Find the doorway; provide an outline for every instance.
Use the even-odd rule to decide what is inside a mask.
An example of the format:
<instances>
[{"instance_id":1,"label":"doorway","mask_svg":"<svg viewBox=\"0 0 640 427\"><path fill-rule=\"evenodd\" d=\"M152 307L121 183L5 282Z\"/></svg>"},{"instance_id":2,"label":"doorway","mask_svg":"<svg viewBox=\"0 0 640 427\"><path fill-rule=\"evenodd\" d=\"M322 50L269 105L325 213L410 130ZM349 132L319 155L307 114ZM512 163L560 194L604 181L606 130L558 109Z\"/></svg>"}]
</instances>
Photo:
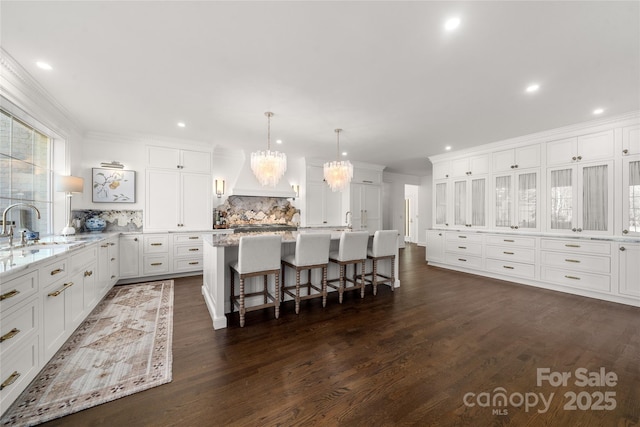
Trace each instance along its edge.
<instances>
[{"instance_id":1,"label":"doorway","mask_svg":"<svg viewBox=\"0 0 640 427\"><path fill-rule=\"evenodd\" d=\"M417 243L418 209L417 211L418 203L418 192L419 186L409 184L405 184L404 229L404 242Z\"/></svg>"}]
</instances>

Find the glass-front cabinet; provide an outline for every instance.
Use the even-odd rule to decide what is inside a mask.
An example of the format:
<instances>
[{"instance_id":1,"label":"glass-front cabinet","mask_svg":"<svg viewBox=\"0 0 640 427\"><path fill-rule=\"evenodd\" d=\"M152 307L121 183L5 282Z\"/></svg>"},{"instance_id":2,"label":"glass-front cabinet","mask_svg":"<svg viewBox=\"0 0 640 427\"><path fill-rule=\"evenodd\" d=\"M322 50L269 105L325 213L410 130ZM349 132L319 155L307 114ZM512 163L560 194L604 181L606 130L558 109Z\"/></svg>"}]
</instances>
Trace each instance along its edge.
<instances>
[{"instance_id":1,"label":"glass-front cabinet","mask_svg":"<svg viewBox=\"0 0 640 427\"><path fill-rule=\"evenodd\" d=\"M623 160L623 220L622 225L623 227L622 234L632 236L640 236L640 155L625 157Z\"/></svg>"},{"instance_id":2,"label":"glass-front cabinet","mask_svg":"<svg viewBox=\"0 0 640 427\"><path fill-rule=\"evenodd\" d=\"M552 168L548 169L547 183L548 187L547 203L549 211L547 227L548 231L569 233L610 235L613 231L613 162L608 162L595 163Z\"/></svg>"},{"instance_id":3,"label":"glass-front cabinet","mask_svg":"<svg viewBox=\"0 0 640 427\"><path fill-rule=\"evenodd\" d=\"M476 227L487 228L487 177L477 177L463 179L453 180L453 224L456 228L467 227Z\"/></svg>"},{"instance_id":4,"label":"glass-front cabinet","mask_svg":"<svg viewBox=\"0 0 640 427\"><path fill-rule=\"evenodd\" d=\"M534 170L516 172L493 176L493 228L502 229L536 231L540 230L538 197L539 187L539 172Z\"/></svg>"},{"instance_id":5,"label":"glass-front cabinet","mask_svg":"<svg viewBox=\"0 0 640 427\"><path fill-rule=\"evenodd\" d=\"M443 228L449 226L450 217L449 206L450 208L449 197L449 181L440 181L435 183L435 199L433 215L435 228Z\"/></svg>"}]
</instances>

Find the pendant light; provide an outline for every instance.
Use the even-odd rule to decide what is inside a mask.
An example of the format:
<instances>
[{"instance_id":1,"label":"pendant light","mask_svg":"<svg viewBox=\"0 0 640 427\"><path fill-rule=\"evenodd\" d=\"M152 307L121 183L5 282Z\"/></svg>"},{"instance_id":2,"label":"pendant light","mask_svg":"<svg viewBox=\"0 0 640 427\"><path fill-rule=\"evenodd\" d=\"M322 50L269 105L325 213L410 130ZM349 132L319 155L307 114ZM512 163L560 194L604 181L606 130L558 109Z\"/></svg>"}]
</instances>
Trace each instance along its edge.
<instances>
[{"instance_id":1,"label":"pendant light","mask_svg":"<svg viewBox=\"0 0 640 427\"><path fill-rule=\"evenodd\" d=\"M339 135L342 129L335 129L337 136L337 157L336 161L324 163L324 176L325 180L333 192L334 191L341 191L347 187L353 177L353 166L348 160L344 161L339 160L340 156Z\"/></svg>"},{"instance_id":2,"label":"pendant light","mask_svg":"<svg viewBox=\"0 0 640 427\"><path fill-rule=\"evenodd\" d=\"M274 113L270 112L264 112L268 119L268 143L266 151L259 151L251 153L251 168L254 174L262 186L275 186L285 173L287 165L286 155L277 151L270 151L270 120Z\"/></svg>"}]
</instances>

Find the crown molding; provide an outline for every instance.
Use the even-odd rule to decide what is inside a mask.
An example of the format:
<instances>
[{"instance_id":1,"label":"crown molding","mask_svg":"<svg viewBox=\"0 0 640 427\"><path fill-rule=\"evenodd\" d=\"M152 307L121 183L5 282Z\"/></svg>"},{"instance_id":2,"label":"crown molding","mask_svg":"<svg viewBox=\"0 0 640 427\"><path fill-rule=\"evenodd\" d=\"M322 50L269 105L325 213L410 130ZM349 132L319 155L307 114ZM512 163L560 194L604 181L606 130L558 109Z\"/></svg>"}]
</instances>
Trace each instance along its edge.
<instances>
[{"instance_id":1,"label":"crown molding","mask_svg":"<svg viewBox=\"0 0 640 427\"><path fill-rule=\"evenodd\" d=\"M0 95L51 130L64 138L74 133L79 135L83 132L77 125L68 110L59 102L5 50L0 46Z\"/></svg>"}]
</instances>

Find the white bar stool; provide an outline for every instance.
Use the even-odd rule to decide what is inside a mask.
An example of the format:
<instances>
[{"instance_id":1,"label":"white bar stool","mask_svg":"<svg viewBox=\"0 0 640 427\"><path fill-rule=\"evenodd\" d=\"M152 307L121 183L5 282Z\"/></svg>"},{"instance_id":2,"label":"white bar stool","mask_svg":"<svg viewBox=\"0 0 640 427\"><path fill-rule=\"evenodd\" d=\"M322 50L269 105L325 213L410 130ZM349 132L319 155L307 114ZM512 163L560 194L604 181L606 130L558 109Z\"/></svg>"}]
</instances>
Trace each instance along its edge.
<instances>
[{"instance_id":1,"label":"white bar stool","mask_svg":"<svg viewBox=\"0 0 640 427\"><path fill-rule=\"evenodd\" d=\"M282 279L281 296L283 300L285 293L294 298L295 302L295 313L299 314L300 301L313 298L322 297L323 307L326 306L327 290L327 273L330 242L331 234L298 234L296 240L295 254L286 256L282 258ZM295 285L285 286L285 275L286 267L296 270L296 281ZM311 274L312 270L322 268L322 279L319 287L311 283ZM307 286L307 295L300 297L300 273L305 270L308 272L307 282L301 286ZM310 289L314 289L317 293L312 294ZM291 291L295 289L295 294Z\"/></svg>"},{"instance_id":2,"label":"white bar stool","mask_svg":"<svg viewBox=\"0 0 640 427\"><path fill-rule=\"evenodd\" d=\"M365 280L373 285L373 295L377 295L377 284L389 283L393 292L395 284L395 256L398 246L398 230L379 230L374 233L372 248L367 250L367 258L372 260L372 272L365 275ZM391 272L390 276L384 275L378 273L378 261L386 259L390 260L391 266ZM371 277L371 279L366 279L366 277Z\"/></svg>"},{"instance_id":3,"label":"white bar stool","mask_svg":"<svg viewBox=\"0 0 640 427\"><path fill-rule=\"evenodd\" d=\"M282 241L280 235L257 235L240 237L238 253L238 261L229 265L231 276L230 284L231 290L231 312L234 312L234 305L238 306L240 317L240 327L245 326L245 312L271 307L275 307L275 318L279 318L279 307L280 301L279 290L280 262ZM245 293L245 279L256 276L264 276L264 286L262 291ZM256 306L245 307L245 298L259 295L264 295L264 303ZM275 295L268 293L268 277L271 273L275 275ZM240 280L240 294L236 296L234 284L235 272L237 272Z\"/></svg>"},{"instance_id":4,"label":"white bar stool","mask_svg":"<svg viewBox=\"0 0 640 427\"><path fill-rule=\"evenodd\" d=\"M343 299L343 294L345 290L350 290L361 289L361 298L364 298L365 283L364 278L367 253L367 248L369 237L368 231L354 232L345 232L343 231L340 238L339 247L339 252L330 252L329 257L330 262L338 264L340 268L340 274L338 278L327 281L327 285L339 291L339 302L342 303ZM347 265L354 264L354 270L353 279L347 277ZM361 264L360 284L357 280L357 264ZM353 286L346 288L346 282L352 283ZM338 282L337 286L331 283Z\"/></svg>"}]
</instances>

